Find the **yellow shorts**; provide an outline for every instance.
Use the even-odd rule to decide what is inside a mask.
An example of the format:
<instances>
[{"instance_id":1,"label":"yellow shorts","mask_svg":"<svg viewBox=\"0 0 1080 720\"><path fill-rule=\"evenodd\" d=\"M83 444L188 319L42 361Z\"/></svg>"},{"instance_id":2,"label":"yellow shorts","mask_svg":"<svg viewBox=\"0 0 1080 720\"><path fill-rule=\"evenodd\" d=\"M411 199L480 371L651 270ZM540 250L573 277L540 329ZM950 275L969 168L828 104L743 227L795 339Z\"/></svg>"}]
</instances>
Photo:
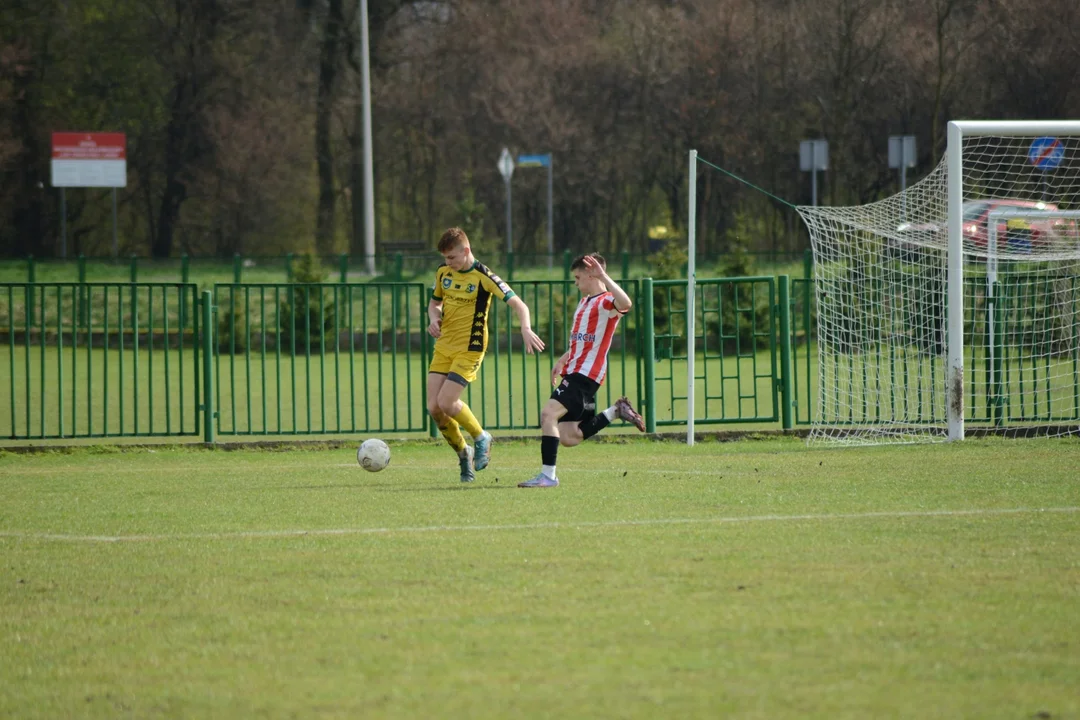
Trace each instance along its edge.
<instances>
[{"instance_id":1,"label":"yellow shorts","mask_svg":"<svg viewBox=\"0 0 1080 720\"><path fill-rule=\"evenodd\" d=\"M471 383L476 379L479 368L486 353L474 351L460 351L451 355L441 350L436 346L433 357L429 366L429 373L449 374L453 373L459 375L467 382Z\"/></svg>"}]
</instances>

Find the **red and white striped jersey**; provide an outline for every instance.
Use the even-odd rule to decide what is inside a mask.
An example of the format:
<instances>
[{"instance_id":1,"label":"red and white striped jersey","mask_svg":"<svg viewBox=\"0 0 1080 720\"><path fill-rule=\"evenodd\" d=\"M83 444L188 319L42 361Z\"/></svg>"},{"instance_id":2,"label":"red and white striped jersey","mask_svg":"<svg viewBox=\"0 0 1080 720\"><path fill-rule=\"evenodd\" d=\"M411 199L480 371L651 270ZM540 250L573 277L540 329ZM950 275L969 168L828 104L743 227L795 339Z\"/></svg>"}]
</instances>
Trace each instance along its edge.
<instances>
[{"instance_id":1,"label":"red and white striped jersey","mask_svg":"<svg viewBox=\"0 0 1080 720\"><path fill-rule=\"evenodd\" d=\"M601 385L606 375L608 353L615 330L622 313L615 306L612 293L604 292L597 295L582 298L574 313L569 340L569 356L563 372L563 376L579 372Z\"/></svg>"}]
</instances>

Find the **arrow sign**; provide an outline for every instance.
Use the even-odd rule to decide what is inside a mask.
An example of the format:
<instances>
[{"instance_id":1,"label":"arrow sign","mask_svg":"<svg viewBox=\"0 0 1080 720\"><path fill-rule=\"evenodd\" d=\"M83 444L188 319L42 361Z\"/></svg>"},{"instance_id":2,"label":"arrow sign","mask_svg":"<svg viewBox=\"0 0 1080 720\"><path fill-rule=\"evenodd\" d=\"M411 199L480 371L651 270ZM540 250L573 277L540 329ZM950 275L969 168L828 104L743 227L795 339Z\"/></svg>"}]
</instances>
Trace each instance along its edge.
<instances>
[{"instance_id":1,"label":"arrow sign","mask_svg":"<svg viewBox=\"0 0 1080 720\"><path fill-rule=\"evenodd\" d=\"M1059 166L1063 160L1064 152L1064 147L1060 141L1054 137L1045 136L1036 138L1031 145L1028 156L1028 161L1040 170L1050 170Z\"/></svg>"},{"instance_id":2,"label":"arrow sign","mask_svg":"<svg viewBox=\"0 0 1080 720\"><path fill-rule=\"evenodd\" d=\"M504 147L497 163L498 168L503 177L505 182L509 183L511 179L515 166L514 161L508 149Z\"/></svg>"}]
</instances>

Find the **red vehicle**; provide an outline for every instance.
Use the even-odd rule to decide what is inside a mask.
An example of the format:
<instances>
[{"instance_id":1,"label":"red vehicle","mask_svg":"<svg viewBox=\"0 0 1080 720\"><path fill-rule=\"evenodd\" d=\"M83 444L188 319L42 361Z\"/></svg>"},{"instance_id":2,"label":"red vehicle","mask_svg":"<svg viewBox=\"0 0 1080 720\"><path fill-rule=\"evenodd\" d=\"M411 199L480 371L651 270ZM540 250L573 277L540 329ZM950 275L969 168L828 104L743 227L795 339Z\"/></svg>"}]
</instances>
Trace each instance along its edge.
<instances>
[{"instance_id":1,"label":"red vehicle","mask_svg":"<svg viewBox=\"0 0 1080 720\"><path fill-rule=\"evenodd\" d=\"M1032 247L1047 244L1055 237L1076 235L1075 221L1062 218L1050 218L1042 219L1028 218L999 218L997 230L998 250L1029 251ZM1023 210L1052 211L1059 209L1056 203L1015 199L968 200L964 203L963 222L964 241L978 250L987 250L989 216L991 212L1013 209Z\"/></svg>"},{"instance_id":2,"label":"red vehicle","mask_svg":"<svg viewBox=\"0 0 1080 720\"><path fill-rule=\"evenodd\" d=\"M1030 218L999 218L997 231L998 249L1003 252L1030 252L1031 248L1049 244L1055 239L1070 238L1075 242L1080 236L1076 220L1059 218ZM1013 209L1022 210L1050 211L1059 209L1056 203L1021 199L985 199L964 201L962 228L965 245L977 252L987 250L989 216L991 212ZM947 229L943 224L932 223L916 224L905 223L898 227L899 238L890 238L887 247L889 255L906 259L918 254L920 242L944 248Z\"/></svg>"}]
</instances>

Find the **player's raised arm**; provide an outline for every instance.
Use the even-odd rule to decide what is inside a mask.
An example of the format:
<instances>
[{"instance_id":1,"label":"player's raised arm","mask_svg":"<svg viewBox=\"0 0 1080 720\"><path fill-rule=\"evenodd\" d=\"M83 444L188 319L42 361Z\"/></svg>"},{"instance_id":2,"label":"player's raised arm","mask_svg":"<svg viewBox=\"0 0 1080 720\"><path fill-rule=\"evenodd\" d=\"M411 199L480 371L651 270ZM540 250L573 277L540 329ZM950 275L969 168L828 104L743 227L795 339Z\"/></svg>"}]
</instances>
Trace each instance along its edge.
<instances>
[{"instance_id":1,"label":"player's raised arm","mask_svg":"<svg viewBox=\"0 0 1080 720\"><path fill-rule=\"evenodd\" d=\"M514 312L518 319L525 348L527 354L543 351L545 345L543 341L531 328L531 318L529 309L523 300L519 297L515 295L507 300L507 304Z\"/></svg>"},{"instance_id":2,"label":"player's raised arm","mask_svg":"<svg viewBox=\"0 0 1080 720\"><path fill-rule=\"evenodd\" d=\"M630 310L632 306L632 301L628 295L607 273L605 268L593 257L586 255L583 260L589 273L603 282L608 291L612 293L614 305L619 312L624 314Z\"/></svg>"}]
</instances>

